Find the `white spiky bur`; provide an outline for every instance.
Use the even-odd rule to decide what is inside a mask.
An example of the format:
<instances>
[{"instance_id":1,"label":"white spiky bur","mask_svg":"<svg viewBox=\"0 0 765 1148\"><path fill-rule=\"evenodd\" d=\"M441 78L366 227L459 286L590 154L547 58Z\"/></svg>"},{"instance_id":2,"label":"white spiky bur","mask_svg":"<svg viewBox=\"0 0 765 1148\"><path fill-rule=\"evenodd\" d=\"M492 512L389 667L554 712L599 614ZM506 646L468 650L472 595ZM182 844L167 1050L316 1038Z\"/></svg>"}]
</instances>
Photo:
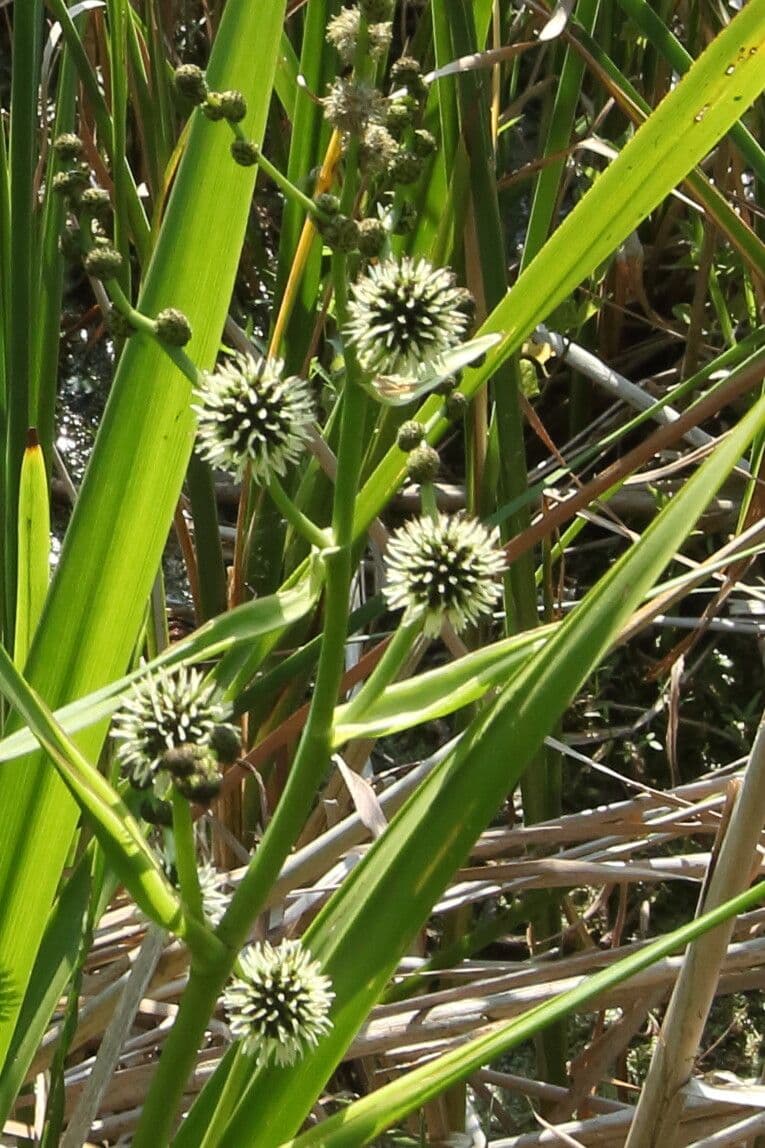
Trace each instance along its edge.
<instances>
[{"instance_id":1,"label":"white spiky bur","mask_svg":"<svg viewBox=\"0 0 765 1148\"><path fill-rule=\"evenodd\" d=\"M321 973L321 967L299 940L284 939L277 947L267 941L249 945L240 953L236 974L223 992L223 1003L232 1037L242 1041L243 1052L254 1057L259 1065L290 1065L302 1058L332 1026L328 1014L334 996L329 978Z\"/></svg>"},{"instance_id":2,"label":"white spiky bur","mask_svg":"<svg viewBox=\"0 0 765 1148\"><path fill-rule=\"evenodd\" d=\"M296 464L304 453L315 418L315 407L308 382L296 376L284 377L282 360L237 353L220 366L215 373L203 375L194 393L193 407L198 419L198 454L212 465L241 478L249 464L254 481L267 484L272 475L284 476L288 466Z\"/></svg>"},{"instance_id":3,"label":"white spiky bur","mask_svg":"<svg viewBox=\"0 0 765 1148\"><path fill-rule=\"evenodd\" d=\"M489 530L478 521L459 515L437 514L408 521L391 535L385 555L386 584L383 593L391 609L404 609L406 619L422 614L424 618L424 634L437 636L445 619L451 622L458 633L492 611L501 594L501 586L495 577L504 570L506 564L497 529Z\"/></svg>"},{"instance_id":4,"label":"white spiky bur","mask_svg":"<svg viewBox=\"0 0 765 1148\"><path fill-rule=\"evenodd\" d=\"M123 772L136 788L148 788L162 767L167 752L193 747L203 750L209 747L216 729L223 727L236 735L237 731L227 722L228 708L216 700L215 686L204 681L203 674L198 670L182 667L149 674L134 684L133 689L114 716L111 736L118 742L117 759Z\"/></svg>"}]
</instances>

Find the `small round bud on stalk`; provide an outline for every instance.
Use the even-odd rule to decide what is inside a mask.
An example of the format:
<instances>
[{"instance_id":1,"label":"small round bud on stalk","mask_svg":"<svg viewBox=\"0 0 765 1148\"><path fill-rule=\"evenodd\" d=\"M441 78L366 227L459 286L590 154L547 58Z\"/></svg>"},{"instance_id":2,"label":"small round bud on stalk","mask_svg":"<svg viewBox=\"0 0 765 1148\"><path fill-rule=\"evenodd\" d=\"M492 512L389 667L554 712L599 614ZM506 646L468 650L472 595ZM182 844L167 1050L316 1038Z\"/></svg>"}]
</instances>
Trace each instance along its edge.
<instances>
[{"instance_id":1,"label":"small round bud on stalk","mask_svg":"<svg viewBox=\"0 0 765 1148\"><path fill-rule=\"evenodd\" d=\"M92 249L84 258L84 267L87 274L95 279L106 280L114 278L119 272L123 263L122 256L113 247L106 245L101 245Z\"/></svg>"},{"instance_id":2,"label":"small round bud on stalk","mask_svg":"<svg viewBox=\"0 0 765 1148\"><path fill-rule=\"evenodd\" d=\"M213 91L209 91L206 96L205 100L200 104L201 109L206 118L214 122L222 121L225 117L223 111L221 99L222 93Z\"/></svg>"},{"instance_id":3,"label":"small round bud on stalk","mask_svg":"<svg viewBox=\"0 0 765 1148\"><path fill-rule=\"evenodd\" d=\"M189 777L199 769L200 765L204 766L205 761L209 754L208 746L187 743L175 746L168 750L161 756L159 768L167 770L175 780Z\"/></svg>"},{"instance_id":4,"label":"small round bud on stalk","mask_svg":"<svg viewBox=\"0 0 765 1148\"><path fill-rule=\"evenodd\" d=\"M398 147L395 140L387 128L379 124L369 124L362 134L360 145L360 161L364 170L373 173L386 171L397 155Z\"/></svg>"},{"instance_id":5,"label":"small round bud on stalk","mask_svg":"<svg viewBox=\"0 0 765 1148\"><path fill-rule=\"evenodd\" d=\"M70 197L77 196L87 185L89 181L89 173L87 168L75 168L57 172L53 177L51 183L52 191L58 195Z\"/></svg>"},{"instance_id":6,"label":"small round bud on stalk","mask_svg":"<svg viewBox=\"0 0 765 1148\"><path fill-rule=\"evenodd\" d=\"M160 341L171 346L183 347L190 341L192 334L190 323L184 313L175 308L164 308L157 316L155 322L156 333Z\"/></svg>"},{"instance_id":7,"label":"small round bud on stalk","mask_svg":"<svg viewBox=\"0 0 765 1148\"><path fill-rule=\"evenodd\" d=\"M407 420L400 427L397 434L397 444L400 449L406 453L416 450L422 442L425 434L425 429L423 425L415 420Z\"/></svg>"},{"instance_id":8,"label":"small round bud on stalk","mask_svg":"<svg viewBox=\"0 0 765 1148\"><path fill-rule=\"evenodd\" d=\"M193 64L184 64L176 68L174 75L175 88L181 96L195 104L200 104L206 99L208 92L205 75L202 69Z\"/></svg>"},{"instance_id":9,"label":"small round bud on stalk","mask_svg":"<svg viewBox=\"0 0 765 1148\"><path fill-rule=\"evenodd\" d=\"M413 126L419 116L419 107L416 101L410 96L403 96L391 101L387 107L385 115L385 127L395 139L400 139L406 130Z\"/></svg>"},{"instance_id":10,"label":"small round bud on stalk","mask_svg":"<svg viewBox=\"0 0 765 1148\"><path fill-rule=\"evenodd\" d=\"M459 384L455 376L448 376L441 380L435 389L435 393L446 397L453 393Z\"/></svg>"},{"instance_id":11,"label":"small round bud on stalk","mask_svg":"<svg viewBox=\"0 0 765 1148\"><path fill-rule=\"evenodd\" d=\"M237 123L242 121L245 117L247 113L247 105L245 96L240 90L227 90L218 93L219 101L219 107L223 118L232 123Z\"/></svg>"},{"instance_id":12,"label":"small round bud on stalk","mask_svg":"<svg viewBox=\"0 0 765 1148\"><path fill-rule=\"evenodd\" d=\"M69 163L80 160L84 151L84 146L82 141L75 133L62 133L53 140L53 149L61 162L65 163Z\"/></svg>"},{"instance_id":13,"label":"small round bud on stalk","mask_svg":"<svg viewBox=\"0 0 765 1148\"><path fill-rule=\"evenodd\" d=\"M230 765L238 759L241 753L241 741L237 728L230 724L226 723L215 726L210 736L210 745L219 761L222 765Z\"/></svg>"},{"instance_id":14,"label":"small round bud on stalk","mask_svg":"<svg viewBox=\"0 0 765 1148\"><path fill-rule=\"evenodd\" d=\"M440 467L440 459L437 451L428 444L424 442L409 453L407 460L407 475L412 482L422 485L433 482L437 477Z\"/></svg>"},{"instance_id":15,"label":"small round bud on stalk","mask_svg":"<svg viewBox=\"0 0 765 1148\"><path fill-rule=\"evenodd\" d=\"M398 151L388 166L388 174L393 183L400 184L410 184L416 181L422 173L423 162L417 155L403 147L399 147Z\"/></svg>"},{"instance_id":16,"label":"small round bud on stalk","mask_svg":"<svg viewBox=\"0 0 765 1148\"><path fill-rule=\"evenodd\" d=\"M81 209L102 222L109 218L112 208L110 197L106 189L99 187L88 187L81 194L79 204Z\"/></svg>"},{"instance_id":17,"label":"small round bud on stalk","mask_svg":"<svg viewBox=\"0 0 765 1148\"><path fill-rule=\"evenodd\" d=\"M314 197L314 202L319 212L328 217L337 216L340 206L340 199L335 195L328 192L323 192Z\"/></svg>"},{"instance_id":18,"label":"small round bud on stalk","mask_svg":"<svg viewBox=\"0 0 765 1148\"><path fill-rule=\"evenodd\" d=\"M361 14L358 7L341 8L339 13L329 21L325 38L337 51L343 63L349 66L353 65L355 59L360 30ZM391 41L392 27L389 21L369 23L367 27L367 52L372 59L376 59L386 51Z\"/></svg>"},{"instance_id":19,"label":"small round bud on stalk","mask_svg":"<svg viewBox=\"0 0 765 1148\"><path fill-rule=\"evenodd\" d=\"M359 7L364 17L368 23L372 24L384 21L390 20L393 9L393 0L359 0Z\"/></svg>"},{"instance_id":20,"label":"small round bud on stalk","mask_svg":"<svg viewBox=\"0 0 765 1148\"><path fill-rule=\"evenodd\" d=\"M448 395L445 400L445 413L450 420L455 421L463 417L469 404L466 396L462 393L456 390Z\"/></svg>"},{"instance_id":21,"label":"small round bud on stalk","mask_svg":"<svg viewBox=\"0 0 765 1148\"><path fill-rule=\"evenodd\" d=\"M424 129L419 129L413 132L411 146L412 150L415 155L422 159L427 158L435 152L437 145L435 137L432 133Z\"/></svg>"},{"instance_id":22,"label":"small round bud on stalk","mask_svg":"<svg viewBox=\"0 0 765 1148\"><path fill-rule=\"evenodd\" d=\"M328 247L342 253L352 252L358 249L359 239L359 225L355 219L338 213L338 215L320 224L319 230Z\"/></svg>"},{"instance_id":23,"label":"small round bud on stalk","mask_svg":"<svg viewBox=\"0 0 765 1148\"><path fill-rule=\"evenodd\" d=\"M410 95L419 101L426 93L426 87L422 78L422 71L421 66L417 60L411 57L402 56L392 65L390 75L393 88L406 87Z\"/></svg>"},{"instance_id":24,"label":"small round bud on stalk","mask_svg":"<svg viewBox=\"0 0 765 1148\"><path fill-rule=\"evenodd\" d=\"M237 164L244 167L248 167L255 166L259 160L259 151L256 145L248 140L239 138L235 138L231 143L230 150L232 157Z\"/></svg>"},{"instance_id":25,"label":"small round bud on stalk","mask_svg":"<svg viewBox=\"0 0 765 1148\"><path fill-rule=\"evenodd\" d=\"M218 796L222 782L222 777L216 759L210 751L198 761L196 769L188 776L174 779L175 786L179 793L190 801L206 806Z\"/></svg>"},{"instance_id":26,"label":"small round bud on stalk","mask_svg":"<svg viewBox=\"0 0 765 1148\"><path fill-rule=\"evenodd\" d=\"M321 101L324 107L326 117L330 124L339 131L352 135L359 135L369 123L381 122L383 117L383 98L379 91L368 83L342 78L337 80L331 85L328 95Z\"/></svg>"},{"instance_id":27,"label":"small round bud on stalk","mask_svg":"<svg viewBox=\"0 0 765 1148\"><path fill-rule=\"evenodd\" d=\"M359 224L358 247L361 254L368 258L376 257L383 251L387 238L387 230L381 220L373 218L361 220Z\"/></svg>"}]
</instances>

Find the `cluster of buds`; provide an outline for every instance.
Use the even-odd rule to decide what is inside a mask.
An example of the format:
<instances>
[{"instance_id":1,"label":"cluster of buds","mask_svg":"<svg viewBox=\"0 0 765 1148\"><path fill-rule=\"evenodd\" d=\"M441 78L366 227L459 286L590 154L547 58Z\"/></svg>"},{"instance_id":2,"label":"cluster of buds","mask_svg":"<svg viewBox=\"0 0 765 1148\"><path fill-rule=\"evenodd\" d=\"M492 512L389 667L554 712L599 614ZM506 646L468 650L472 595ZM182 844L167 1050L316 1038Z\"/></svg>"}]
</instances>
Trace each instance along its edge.
<instances>
[{"instance_id":1,"label":"cluster of buds","mask_svg":"<svg viewBox=\"0 0 765 1148\"><path fill-rule=\"evenodd\" d=\"M179 95L193 105L200 106L203 114L209 119L215 122L225 120L231 123L239 123L245 118L247 111L246 100L242 92L235 90L214 91L209 89L204 71L195 64L184 64L176 68L174 75L175 88Z\"/></svg>"},{"instance_id":2,"label":"cluster of buds","mask_svg":"<svg viewBox=\"0 0 765 1148\"><path fill-rule=\"evenodd\" d=\"M111 202L109 194L105 189L92 184L90 167L83 159L84 149L82 141L76 134L67 132L56 137L52 146L60 168L52 177L51 188L54 193L64 198L67 207L77 219L77 223L70 222L63 232L61 242L62 253L74 262L83 259L86 272L92 277L107 280L116 277L122 265L122 257L114 247L105 230L111 218ZM88 250L82 245L86 232L92 238Z\"/></svg>"}]
</instances>

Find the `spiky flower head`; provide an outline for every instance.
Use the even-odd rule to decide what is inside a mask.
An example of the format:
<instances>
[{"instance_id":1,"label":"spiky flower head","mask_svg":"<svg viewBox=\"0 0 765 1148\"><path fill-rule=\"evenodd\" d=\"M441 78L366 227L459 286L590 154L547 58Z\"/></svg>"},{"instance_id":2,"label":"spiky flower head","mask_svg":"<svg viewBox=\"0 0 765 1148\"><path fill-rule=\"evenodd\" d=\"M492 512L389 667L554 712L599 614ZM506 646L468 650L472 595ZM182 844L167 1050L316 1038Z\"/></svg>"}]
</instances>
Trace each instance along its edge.
<instances>
[{"instance_id":1,"label":"spiky flower head","mask_svg":"<svg viewBox=\"0 0 765 1148\"><path fill-rule=\"evenodd\" d=\"M487 530L480 522L457 515L438 514L434 517L424 517L408 522L391 535L385 557L387 580L383 593L391 609L404 608L410 619L423 612L425 620L424 633L436 637L444 619L448 619L458 633L491 611L501 592L501 587L491 579L505 568L504 554L499 547L498 529Z\"/></svg>"},{"instance_id":2,"label":"spiky flower head","mask_svg":"<svg viewBox=\"0 0 765 1148\"><path fill-rule=\"evenodd\" d=\"M112 736L118 743L117 758L125 774L136 788L148 788L160 770L171 770L174 757L180 751L189 749L203 753L208 750L216 727L226 724L227 708L215 701L215 686L205 683L201 671L182 667L174 670L148 674L133 686L133 691L114 716Z\"/></svg>"},{"instance_id":3,"label":"spiky flower head","mask_svg":"<svg viewBox=\"0 0 765 1148\"><path fill-rule=\"evenodd\" d=\"M388 259L370 267L353 285L349 309L350 318L344 332L351 345L355 347L360 363L367 371L388 374L416 375L421 365L432 363L441 355L461 343L467 327L467 320L462 303L462 291L457 288L452 271L434 267L424 259L414 260L406 256L400 259Z\"/></svg>"},{"instance_id":4,"label":"spiky flower head","mask_svg":"<svg viewBox=\"0 0 765 1148\"><path fill-rule=\"evenodd\" d=\"M287 1065L295 1063L331 1028L328 1012L334 996L329 978L321 973L320 965L300 941L284 939L276 948L267 941L247 946L239 956L239 973L224 990L223 1003L233 1037L243 1041L243 1052L256 1055L258 1065Z\"/></svg>"},{"instance_id":5,"label":"spiky flower head","mask_svg":"<svg viewBox=\"0 0 765 1148\"><path fill-rule=\"evenodd\" d=\"M296 463L304 452L315 415L314 406L308 383L297 377L283 377L283 363L277 359L235 354L213 374L205 375L203 383L195 393L194 409L198 417L198 449L201 456L212 464L241 477L249 462L255 481L267 482L272 472L283 476L288 465Z\"/></svg>"},{"instance_id":6,"label":"spiky flower head","mask_svg":"<svg viewBox=\"0 0 765 1148\"><path fill-rule=\"evenodd\" d=\"M346 78L338 78L331 86L327 96L322 100L326 116L331 125L339 131L350 134L360 134L369 123L381 123L384 115L385 101L380 92L368 83Z\"/></svg>"},{"instance_id":7,"label":"spiky flower head","mask_svg":"<svg viewBox=\"0 0 765 1148\"><path fill-rule=\"evenodd\" d=\"M342 8L338 14L330 20L327 26L326 39L337 51L343 63L350 66L354 63L361 19L360 8L355 7ZM393 27L389 21L368 24L367 35L367 51L371 58L376 59L386 51L391 41Z\"/></svg>"}]
</instances>

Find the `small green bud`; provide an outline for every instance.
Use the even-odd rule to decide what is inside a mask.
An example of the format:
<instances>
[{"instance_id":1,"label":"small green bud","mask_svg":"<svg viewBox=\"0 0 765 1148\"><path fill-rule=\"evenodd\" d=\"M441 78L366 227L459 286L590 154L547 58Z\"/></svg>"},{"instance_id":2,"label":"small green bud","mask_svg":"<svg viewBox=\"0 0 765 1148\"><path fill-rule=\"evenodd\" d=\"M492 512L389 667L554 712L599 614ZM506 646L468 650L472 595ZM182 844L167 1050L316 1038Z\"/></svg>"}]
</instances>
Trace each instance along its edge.
<instances>
[{"instance_id":1,"label":"small green bud","mask_svg":"<svg viewBox=\"0 0 765 1148\"><path fill-rule=\"evenodd\" d=\"M389 102L385 115L385 126L392 136L397 140L401 138L406 130L414 124L419 116L419 105L411 96L403 96Z\"/></svg>"},{"instance_id":2,"label":"small green bud","mask_svg":"<svg viewBox=\"0 0 765 1148\"><path fill-rule=\"evenodd\" d=\"M424 426L416 420L407 420L400 427L397 434L397 445L403 451L408 453L419 447L423 440L425 432Z\"/></svg>"},{"instance_id":3,"label":"small green bud","mask_svg":"<svg viewBox=\"0 0 765 1148\"><path fill-rule=\"evenodd\" d=\"M222 121L225 117L223 112L220 92L209 91L206 96L205 100L200 104L203 114L210 120L215 122Z\"/></svg>"},{"instance_id":4,"label":"small green bud","mask_svg":"<svg viewBox=\"0 0 765 1148\"><path fill-rule=\"evenodd\" d=\"M416 181L422 172L423 162L418 156L404 148L400 147L388 167L388 175L395 184L410 184Z\"/></svg>"},{"instance_id":5,"label":"small green bud","mask_svg":"<svg viewBox=\"0 0 765 1148\"><path fill-rule=\"evenodd\" d=\"M210 745L221 764L228 765L237 760L241 753L241 741L237 732L232 726L225 724L214 726L210 739Z\"/></svg>"},{"instance_id":6,"label":"small green bud","mask_svg":"<svg viewBox=\"0 0 765 1148\"><path fill-rule=\"evenodd\" d=\"M237 123L242 121L245 117L247 113L247 104L244 94L238 90L227 90L218 93L220 110L223 118L232 123Z\"/></svg>"},{"instance_id":7,"label":"small green bud","mask_svg":"<svg viewBox=\"0 0 765 1148\"><path fill-rule=\"evenodd\" d=\"M201 104L206 98L208 93L205 75L201 68L193 64L184 64L176 68L174 75L175 88L181 96L195 104Z\"/></svg>"},{"instance_id":8,"label":"small green bud","mask_svg":"<svg viewBox=\"0 0 765 1148\"><path fill-rule=\"evenodd\" d=\"M330 217L338 215L340 205L340 201L338 197L328 192L318 194L313 200L318 210L324 215Z\"/></svg>"},{"instance_id":9,"label":"small green bud","mask_svg":"<svg viewBox=\"0 0 765 1148\"><path fill-rule=\"evenodd\" d=\"M397 154L398 146L394 138L387 128L378 124L368 124L362 134L360 144L360 160L364 169L373 173L387 170Z\"/></svg>"},{"instance_id":10,"label":"small green bud","mask_svg":"<svg viewBox=\"0 0 765 1148\"><path fill-rule=\"evenodd\" d=\"M249 140L243 139L237 137L232 141L230 149L231 154L236 163L244 167L250 167L256 165L259 159L259 151L256 145Z\"/></svg>"},{"instance_id":11,"label":"small green bud","mask_svg":"<svg viewBox=\"0 0 765 1148\"><path fill-rule=\"evenodd\" d=\"M57 172L53 177L51 183L52 190L55 194L68 197L75 196L87 186L89 179L89 173L87 168L77 168Z\"/></svg>"},{"instance_id":12,"label":"small green bud","mask_svg":"<svg viewBox=\"0 0 765 1148\"><path fill-rule=\"evenodd\" d=\"M458 381L455 377L450 375L440 381L438 385L435 389L435 393L443 396L447 396L451 394L455 391L458 385Z\"/></svg>"},{"instance_id":13,"label":"small green bud","mask_svg":"<svg viewBox=\"0 0 765 1148\"><path fill-rule=\"evenodd\" d=\"M109 193L106 189L99 187L88 187L82 193L79 201L81 209L94 217L103 221L109 217L111 212L111 202Z\"/></svg>"},{"instance_id":14,"label":"small green bud","mask_svg":"<svg viewBox=\"0 0 765 1148\"><path fill-rule=\"evenodd\" d=\"M70 163L81 159L84 149L83 141L75 133L63 133L56 137L52 146L58 158L64 163Z\"/></svg>"},{"instance_id":15,"label":"small green bud","mask_svg":"<svg viewBox=\"0 0 765 1148\"><path fill-rule=\"evenodd\" d=\"M428 444L424 443L412 450L407 459L407 474L411 481L421 485L433 482L438 474L440 463L438 452Z\"/></svg>"},{"instance_id":16,"label":"small green bud","mask_svg":"<svg viewBox=\"0 0 765 1148\"><path fill-rule=\"evenodd\" d=\"M409 94L419 102L423 100L427 90L423 80L421 66L417 60L411 57L402 56L392 65L390 75L393 88L406 87Z\"/></svg>"},{"instance_id":17,"label":"small green bud","mask_svg":"<svg viewBox=\"0 0 765 1148\"><path fill-rule=\"evenodd\" d=\"M333 250L346 253L357 250L359 242L359 226L356 220L344 215L338 215L321 224L319 229L327 245Z\"/></svg>"},{"instance_id":18,"label":"small green bud","mask_svg":"<svg viewBox=\"0 0 765 1148\"><path fill-rule=\"evenodd\" d=\"M391 18L393 6L393 0L359 0L359 7L362 14L367 22L372 24L388 20Z\"/></svg>"},{"instance_id":19,"label":"small green bud","mask_svg":"<svg viewBox=\"0 0 765 1148\"><path fill-rule=\"evenodd\" d=\"M421 158L427 158L435 152L437 145L434 135L430 132L424 129L419 129L413 132L411 146L412 150L415 155Z\"/></svg>"},{"instance_id":20,"label":"small green bud","mask_svg":"<svg viewBox=\"0 0 765 1148\"><path fill-rule=\"evenodd\" d=\"M358 231L358 246L360 253L369 259L378 256L384 248L388 235L387 230L381 220L374 218L369 218L360 221Z\"/></svg>"},{"instance_id":21,"label":"small green bud","mask_svg":"<svg viewBox=\"0 0 765 1148\"><path fill-rule=\"evenodd\" d=\"M176 308L165 308L156 316L156 334L160 341L172 346L183 347L189 342L192 336L191 326L185 314Z\"/></svg>"},{"instance_id":22,"label":"small green bud","mask_svg":"<svg viewBox=\"0 0 765 1148\"><path fill-rule=\"evenodd\" d=\"M190 743L168 749L161 757L161 767L171 773L175 779L190 777L204 760L207 750L196 745Z\"/></svg>"},{"instance_id":23,"label":"small green bud","mask_svg":"<svg viewBox=\"0 0 765 1148\"><path fill-rule=\"evenodd\" d=\"M208 750L203 758L198 760L196 769L186 777L175 777L175 785L178 792L189 800L207 806L219 793L222 781L221 775L212 753Z\"/></svg>"},{"instance_id":24,"label":"small green bud","mask_svg":"<svg viewBox=\"0 0 765 1148\"><path fill-rule=\"evenodd\" d=\"M468 406L468 399L462 392L455 390L445 398L445 413L449 419L455 421L463 417Z\"/></svg>"},{"instance_id":25,"label":"small green bud","mask_svg":"<svg viewBox=\"0 0 765 1148\"><path fill-rule=\"evenodd\" d=\"M88 275L96 279L107 280L114 278L121 268L123 261L122 257L112 246L102 245L92 249L85 257L84 266Z\"/></svg>"}]
</instances>

